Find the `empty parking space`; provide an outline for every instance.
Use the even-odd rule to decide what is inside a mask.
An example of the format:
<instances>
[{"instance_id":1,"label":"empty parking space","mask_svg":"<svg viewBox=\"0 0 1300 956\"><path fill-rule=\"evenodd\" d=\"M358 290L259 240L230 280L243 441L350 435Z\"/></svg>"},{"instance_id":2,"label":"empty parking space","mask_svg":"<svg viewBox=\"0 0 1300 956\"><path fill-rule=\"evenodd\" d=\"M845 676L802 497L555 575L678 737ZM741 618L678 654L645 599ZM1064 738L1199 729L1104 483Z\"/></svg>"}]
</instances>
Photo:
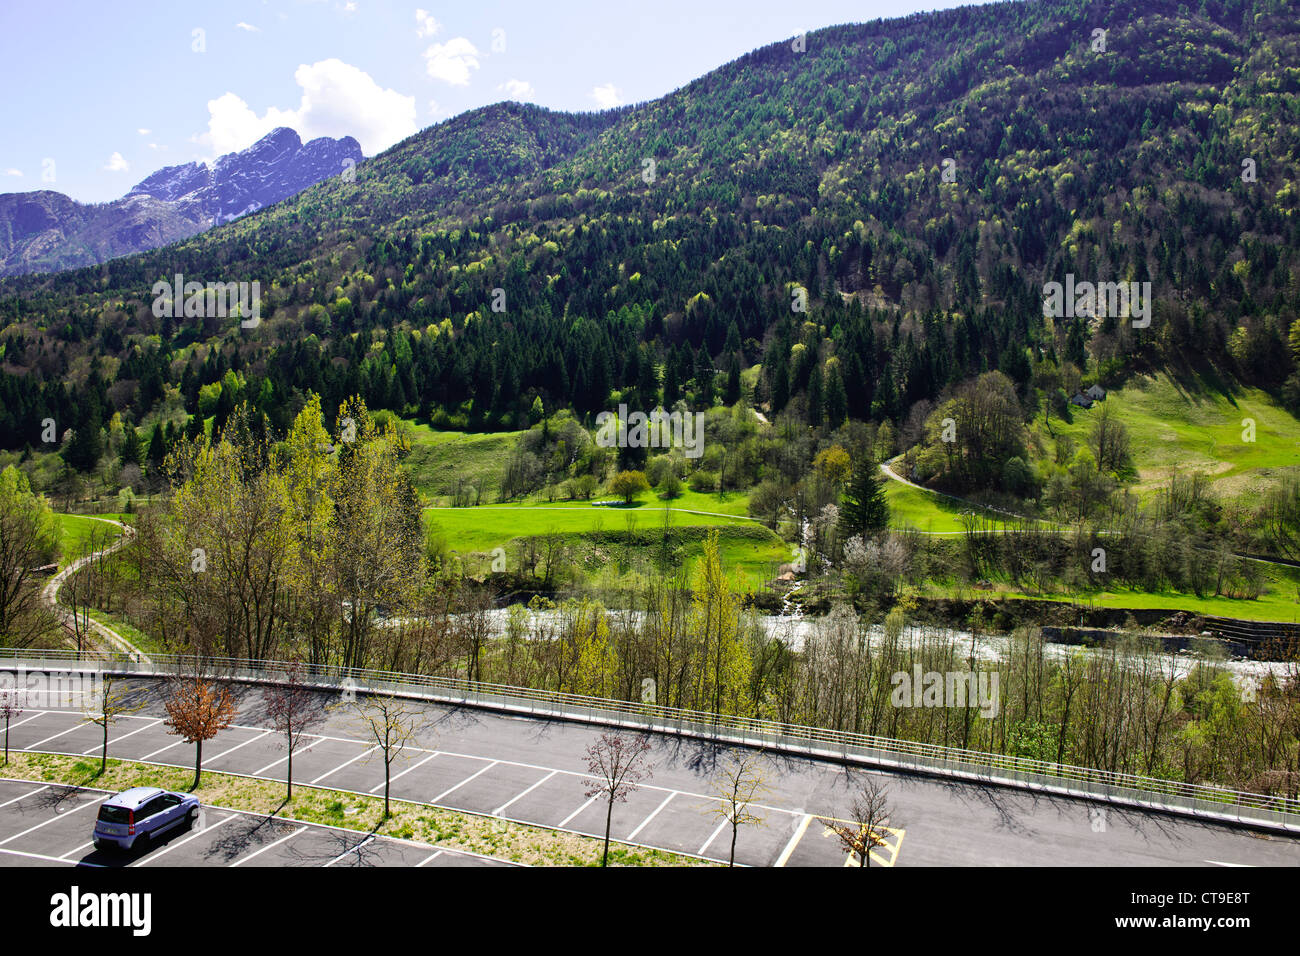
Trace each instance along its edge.
<instances>
[{"instance_id":1,"label":"empty parking space","mask_svg":"<svg viewBox=\"0 0 1300 956\"><path fill-rule=\"evenodd\" d=\"M531 788L548 775L547 770L505 763L482 763L475 771L452 789L443 793L439 803L476 812L491 814L498 807Z\"/></svg>"},{"instance_id":2,"label":"empty parking space","mask_svg":"<svg viewBox=\"0 0 1300 956\"><path fill-rule=\"evenodd\" d=\"M436 797L462 784L465 780L485 767L487 761L449 755L440 753L434 758L415 765L421 757L427 757L428 753L423 753L404 768L405 772L391 783L393 796L421 802L436 802ZM370 793L378 784L379 788L373 792L382 793L383 775L381 766L376 774L369 778L359 790Z\"/></svg>"}]
</instances>

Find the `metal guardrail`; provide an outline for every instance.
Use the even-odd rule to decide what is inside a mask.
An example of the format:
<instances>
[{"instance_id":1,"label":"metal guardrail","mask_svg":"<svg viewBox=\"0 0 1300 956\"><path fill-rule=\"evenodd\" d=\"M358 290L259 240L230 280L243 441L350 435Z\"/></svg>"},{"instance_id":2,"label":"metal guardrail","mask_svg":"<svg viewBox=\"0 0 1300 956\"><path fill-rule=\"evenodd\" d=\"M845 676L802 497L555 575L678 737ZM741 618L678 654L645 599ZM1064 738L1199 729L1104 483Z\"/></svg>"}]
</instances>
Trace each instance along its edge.
<instances>
[{"instance_id":1,"label":"metal guardrail","mask_svg":"<svg viewBox=\"0 0 1300 956\"><path fill-rule=\"evenodd\" d=\"M844 731L506 685L376 670L282 662L156 654L147 663L122 654L106 660L79 656L76 651L0 648L0 671L21 669L44 672L75 669L159 677L196 674L240 682L275 683L287 681L291 667L301 683L322 689L396 695L546 717L637 729L642 731L695 737L789 753L1028 789L1245 824L1300 832L1300 799L1248 792Z\"/></svg>"}]
</instances>

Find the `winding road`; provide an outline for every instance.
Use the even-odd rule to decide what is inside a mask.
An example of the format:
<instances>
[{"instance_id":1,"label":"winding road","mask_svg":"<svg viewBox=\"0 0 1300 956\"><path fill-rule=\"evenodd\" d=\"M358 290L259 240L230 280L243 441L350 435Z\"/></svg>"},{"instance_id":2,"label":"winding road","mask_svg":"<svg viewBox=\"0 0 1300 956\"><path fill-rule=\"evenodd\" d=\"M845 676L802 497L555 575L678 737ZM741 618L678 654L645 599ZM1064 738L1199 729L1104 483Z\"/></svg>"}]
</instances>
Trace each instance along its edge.
<instances>
[{"instance_id":1,"label":"winding road","mask_svg":"<svg viewBox=\"0 0 1300 956\"><path fill-rule=\"evenodd\" d=\"M49 581L42 590L42 599L65 627L76 632L74 612L57 601L59 593L65 583L90 563L108 556L128 546L135 537L135 529L121 521L95 516L83 516L118 528L120 533L118 538L109 546L84 556L72 562ZM132 660L147 664L152 662L142 650L113 629L89 617L86 622L94 633L112 650L130 656Z\"/></svg>"}]
</instances>

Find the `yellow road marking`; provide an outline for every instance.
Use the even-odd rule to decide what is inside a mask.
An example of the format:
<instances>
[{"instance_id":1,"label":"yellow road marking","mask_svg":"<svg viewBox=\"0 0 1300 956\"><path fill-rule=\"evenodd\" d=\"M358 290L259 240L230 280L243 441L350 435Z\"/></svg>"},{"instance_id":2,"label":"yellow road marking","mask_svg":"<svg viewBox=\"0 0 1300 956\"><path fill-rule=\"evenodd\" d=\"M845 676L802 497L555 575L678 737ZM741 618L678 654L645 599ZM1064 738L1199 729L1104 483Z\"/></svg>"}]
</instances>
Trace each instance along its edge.
<instances>
[{"instance_id":1,"label":"yellow road marking","mask_svg":"<svg viewBox=\"0 0 1300 956\"><path fill-rule=\"evenodd\" d=\"M870 852L870 858L880 866L891 867L895 865L905 833L905 828L895 828L884 826L879 828L886 835L881 838L885 841L883 846L874 847ZM849 852L843 865L847 867L856 867L861 865L856 854ZM829 827L823 827L823 837L838 837L835 831ZM828 819L833 822L851 824L851 821L843 821L833 818L822 818L824 822ZM888 856L882 856L877 850L883 851ZM890 837L895 837L894 842L889 842Z\"/></svg>"}]
</instances>

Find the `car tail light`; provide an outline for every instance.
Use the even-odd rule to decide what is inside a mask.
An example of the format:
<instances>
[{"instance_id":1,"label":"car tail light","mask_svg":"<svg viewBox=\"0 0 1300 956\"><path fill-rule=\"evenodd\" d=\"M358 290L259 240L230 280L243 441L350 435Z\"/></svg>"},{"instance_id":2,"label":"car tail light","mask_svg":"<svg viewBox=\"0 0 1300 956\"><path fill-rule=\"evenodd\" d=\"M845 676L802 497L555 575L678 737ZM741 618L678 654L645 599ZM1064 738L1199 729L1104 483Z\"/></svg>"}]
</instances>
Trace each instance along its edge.
<instances>
[{"instance_id":1,"label":"car tail light","mask_svg":"<svg viewBox=\"0 0 1300 956\"><path fill-rule=\"evenodd\" d=\"M135 835L135 829L134 810L128 810L128 835Z\"/></svg>"}]
</instances>

